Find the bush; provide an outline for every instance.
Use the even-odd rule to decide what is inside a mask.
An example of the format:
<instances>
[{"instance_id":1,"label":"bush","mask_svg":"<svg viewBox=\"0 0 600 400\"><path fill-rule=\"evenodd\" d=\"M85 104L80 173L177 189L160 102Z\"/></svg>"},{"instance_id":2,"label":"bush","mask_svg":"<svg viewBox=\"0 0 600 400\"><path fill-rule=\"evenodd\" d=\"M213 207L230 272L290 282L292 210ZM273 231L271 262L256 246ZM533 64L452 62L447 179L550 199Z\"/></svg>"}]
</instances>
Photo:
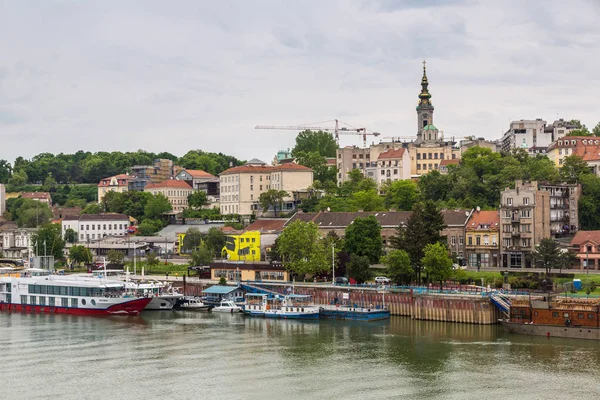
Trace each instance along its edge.
<instances>
[{"instance_id":1,"label":"bush","mask_svg":"<svg viewBox=\"0 0 600 400\"><path fill-rule=\"evenodd\" d=\"M219 280L219 285L225 286L226 284L227 286L227 281L225 277L223 275Z\"/></svg>"}]
</instances>

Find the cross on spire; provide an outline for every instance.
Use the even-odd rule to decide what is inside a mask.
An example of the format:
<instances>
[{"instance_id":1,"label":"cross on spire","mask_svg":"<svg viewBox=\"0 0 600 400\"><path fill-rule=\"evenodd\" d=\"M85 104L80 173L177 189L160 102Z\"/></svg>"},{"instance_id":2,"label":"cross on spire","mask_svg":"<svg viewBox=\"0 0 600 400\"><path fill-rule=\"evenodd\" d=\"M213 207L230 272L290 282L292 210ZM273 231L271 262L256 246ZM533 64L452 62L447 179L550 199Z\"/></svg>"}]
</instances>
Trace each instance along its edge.
<instances>
[{"instance_id":1,"label":"cross on spire","mask_svg":"<svg viewBox=\"0 0 600 400\"><path fill-rule=\"evenodd\" d=\"M426 60L423 60L422 64L423 62L423 68L425 71L426 67Z\"/></svg>"}]
</instances>

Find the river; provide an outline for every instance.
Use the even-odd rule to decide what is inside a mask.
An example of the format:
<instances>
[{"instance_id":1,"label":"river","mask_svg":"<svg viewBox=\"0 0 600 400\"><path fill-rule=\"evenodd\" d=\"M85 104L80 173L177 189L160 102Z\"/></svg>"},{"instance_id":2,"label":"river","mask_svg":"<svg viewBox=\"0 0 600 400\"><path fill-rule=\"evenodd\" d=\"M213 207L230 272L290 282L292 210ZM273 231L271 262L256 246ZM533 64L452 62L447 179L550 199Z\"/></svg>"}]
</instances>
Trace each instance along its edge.
<instances>
[{"instance_id":1,"label":"river","mask_svg":"<svg viewBox=\"0 0 600 400\"><path fill-rule=\"evenodd\" d=\"M138 317L79 317L59 315L0 314L0 344L2 364L1 399L358 399L381 399L394 398L417 399L585 399L600 398L600 346L598 342L522 336L504 333L500 327L418 321L403 317L373 323L334 321L294 321L268 320L240 315L179 312L147 312Z\"/></svg>"}]
</instances>

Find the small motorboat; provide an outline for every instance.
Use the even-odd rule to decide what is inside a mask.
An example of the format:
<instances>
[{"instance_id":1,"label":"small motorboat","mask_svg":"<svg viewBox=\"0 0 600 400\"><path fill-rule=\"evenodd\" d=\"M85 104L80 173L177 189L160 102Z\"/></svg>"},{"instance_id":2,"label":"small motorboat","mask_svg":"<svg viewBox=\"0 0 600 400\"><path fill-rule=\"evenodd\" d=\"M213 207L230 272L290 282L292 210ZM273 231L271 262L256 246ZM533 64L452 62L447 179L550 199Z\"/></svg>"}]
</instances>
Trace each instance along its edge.
<instances>
[{"instance_id":1,"label":"small motorboat","mask_svg":"<svg viewBox=\"0 0 600 400\"><path fill-rule=\"evenodd\" d=\"M241 312L243 311L242 307L241 307L237 305L231 300L222 300L219 306L214 307L212 310L214 312L221 312L234 313Z\"/></svg>"},{"instance_id":2,"label":"small motorboat","mask_svg":"<svg viewBox=\"0 0 600 400\"><path fill-rule=\"evenodd\" d=\"M188 299L180 304L180 309L190 311L209 311L211 308L211 306L203 303L203 302L197 299L193 298L192 299Z\"/></svg>"}]
</instances>

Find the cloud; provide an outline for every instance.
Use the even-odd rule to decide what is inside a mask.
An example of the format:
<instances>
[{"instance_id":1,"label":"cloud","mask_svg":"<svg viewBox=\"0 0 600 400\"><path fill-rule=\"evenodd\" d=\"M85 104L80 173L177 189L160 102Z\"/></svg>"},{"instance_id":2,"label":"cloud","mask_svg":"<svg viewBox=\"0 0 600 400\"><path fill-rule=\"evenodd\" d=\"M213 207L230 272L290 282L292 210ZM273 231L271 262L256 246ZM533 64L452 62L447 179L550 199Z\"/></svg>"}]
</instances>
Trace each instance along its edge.
<instances>
[{"instance_id":1,"label":"cloud","mask_svg":"<svg viewBox=\"0 0 600 400\"><path fill-rule=\"evenodd\" d=\"M543 8L531 2L425 1L261 1L179 2L139 1L111 4L98 0L79 2L55 0L43 2L5 2L0 5L0 49L0 157L11 161L19 155L30 157L40 152L73 152L79 150L134 150L167 151L180 155L195 148L232 154L242 159L271 159L279 148L293 147L295 132L254 130L256 124L289 125L337 119L391 136L416 134L416 103L422 71L421 61L426 57L437 126L447 132L498 138L511 118L577 118L592 127L598 118L596 108L600 34L597 24L600 8L592 1L574 1L567 7L560 1L546 1ZM361 144L360 138L344 137L341 144Z\"/></svg>"}]
</instances>

